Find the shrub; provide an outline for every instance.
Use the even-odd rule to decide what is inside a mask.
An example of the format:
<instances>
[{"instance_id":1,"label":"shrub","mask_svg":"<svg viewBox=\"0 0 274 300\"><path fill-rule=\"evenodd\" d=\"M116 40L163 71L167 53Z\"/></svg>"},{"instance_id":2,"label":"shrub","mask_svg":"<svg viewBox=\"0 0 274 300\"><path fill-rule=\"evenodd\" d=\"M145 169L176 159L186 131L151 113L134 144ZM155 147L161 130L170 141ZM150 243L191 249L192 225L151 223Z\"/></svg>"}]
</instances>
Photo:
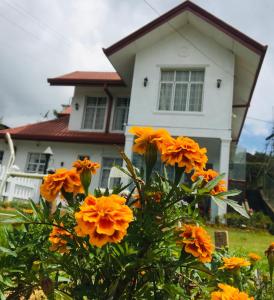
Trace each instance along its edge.
<instances>
[{"instance_id":1,"label":"shrub","mask_svg":"<svg viewBox=\"0 0 274 300\"><path fill-rule=\"evenodd\" d=\"M198 207L200 202L209 197L219 205L228 204L243 215L248 216L245 210L227 197L237 195L238 191L227 191L223 179L224 175L211 170L204 170L207 159L206 150L189 138L181 137L174 139L164 130L154 130L150 128L133 128L132 132L136 135L135 144L133 150L142 155L144 162L144 172L140 173L124 153L120 152L126 166L120 170L128 176L129 183L115 188L111 191L96 189L93 194L88 194L90 183L99 165L88 160L74 162L75 169L67 170L61 169L45 177L41 189L42 198L39 208L31 201L32 210L18 210L12 215L1 214L1 223L13 223L14 231L5 231L9 242L0 248L0 262L1 274L0 278L1 298L7 296L12 299L28 298L37 288L45 293L49 299L110 299L114 300L123 299L179 299L189 300L196 299L215 299L218 294L228 298L228 292L248 298L247 294L254 294L253 286L258 283L254 278L253 265L245 258L230 257L226 251L216 253L209 235L203 227ZM166 174L165 165L163 175L155 172L157 159L160 154L164 164L173 167L175 177L171 180ZM183 174L194 172L191 184L180 184ZM268 300L267 290L270 286L265 286L259 299ZM56 207L56 197L60 195L65 207L60 204Z\"/></svg>"},{"instance_id":2,"label":"shrub","mask_svg":"<svg viewBox=\"0 0 274 300\"><path fill-rule=\"evenodd\" d=\"M261 212L254 212L250 217L249 219L245 218L239 214L235 213L228 213L224 216L229 226L238 227L244 227L262 229L266 229L273 225L273 224L269 216L266 215Z\"/></svg>"}]
</instances>

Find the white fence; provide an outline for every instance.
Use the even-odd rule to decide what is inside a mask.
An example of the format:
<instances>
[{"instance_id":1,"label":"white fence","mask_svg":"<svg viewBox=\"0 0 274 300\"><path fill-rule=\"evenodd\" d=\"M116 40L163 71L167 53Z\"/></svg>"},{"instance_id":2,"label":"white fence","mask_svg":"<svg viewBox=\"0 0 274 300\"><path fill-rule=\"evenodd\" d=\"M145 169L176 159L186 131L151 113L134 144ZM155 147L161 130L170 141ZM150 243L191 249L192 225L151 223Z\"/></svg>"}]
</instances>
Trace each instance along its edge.
<instances>
[{"instance_id":1,"label":"white fence","mask_svg":"<svg viewBox=\"0 0 274 300\"><path fill-rule=\"evenodd\" d=\"M31 199L35 202L39 202L41 179L26 178L20 177L9 177L7 180L6 186L4 188L3 192L0 196L9 201L16 200L27 200ZM6 167L2 165L0 165L0 183L3 179Z\"/></svg>"}]
</instances>

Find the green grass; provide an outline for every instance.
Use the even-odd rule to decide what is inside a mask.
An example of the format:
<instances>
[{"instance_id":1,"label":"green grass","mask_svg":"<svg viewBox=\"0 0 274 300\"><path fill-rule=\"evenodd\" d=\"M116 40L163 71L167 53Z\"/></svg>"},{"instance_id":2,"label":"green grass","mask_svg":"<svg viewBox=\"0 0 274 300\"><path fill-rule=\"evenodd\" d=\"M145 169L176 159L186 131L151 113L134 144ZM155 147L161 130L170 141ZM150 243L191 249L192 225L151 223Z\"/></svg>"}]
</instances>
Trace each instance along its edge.
<instances>
[{"instance_id":1,"label":"green grass","mask_svg":"<svg viewBox=\"0 0 274 300\"><path fill-rule=\"evenodd\" d=\"M261 231L246 229L231 228L221 227L206 227L211 236L214 241L214 231L219 230L227 230L229 237L229 250L236 255L241 256L247 256L251 252L255 253L261 256L262 260L258 262L258 266L264 270L268 270L268 264L266 256L264 255L264 251L269 247L270 243L274 241L274 236L270 234L266 231Z\"/></svg>"}]
</instances>

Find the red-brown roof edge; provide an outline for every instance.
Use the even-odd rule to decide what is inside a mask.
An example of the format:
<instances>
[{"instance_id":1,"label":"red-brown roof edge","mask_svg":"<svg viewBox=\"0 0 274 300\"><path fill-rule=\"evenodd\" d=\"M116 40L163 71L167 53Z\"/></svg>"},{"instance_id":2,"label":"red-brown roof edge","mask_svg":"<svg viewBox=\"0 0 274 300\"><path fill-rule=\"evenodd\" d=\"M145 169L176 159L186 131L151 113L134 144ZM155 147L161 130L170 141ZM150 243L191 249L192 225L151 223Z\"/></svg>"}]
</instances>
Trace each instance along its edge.
<instances>
[{"instance_id":1,"label":"red-brown roof edge","mask_svg":"<svg viewBox=\"0 0 274 300\"><path fill-rule=\"evenodd\" d=\"M213 25L244 45L250 49L258 54L263 54L266 50L266 46L259 43L220 19L205 10L199 6L187 0L144 26L107 48L103 48L103 52L104 52L106 56L109 56L126 46L137 39L173 18L184 11L184 10L188 10L193 13L197 15L209 23Z\"/></svg>"},{"instance_id":2,"label":"red-brown roof edge","mask_svg":"<svg viewBox=\"0 0 274 300\"><path fill-rule=\"evenodd\" d=\"M112 134L113 136L107 140L103 139L99 134L98 137L92 138L92 139L84 137L67 137L51 136L47 136L36 134L38 135L12 134L11 135L12 139L17 140L23 140L44 141L58 142L71 143L88 143L105 144L124 145L125 141L125 136L121 134ZM4 138L4 134L0 134L0 139Z\"/></svg>"}]
</instances>

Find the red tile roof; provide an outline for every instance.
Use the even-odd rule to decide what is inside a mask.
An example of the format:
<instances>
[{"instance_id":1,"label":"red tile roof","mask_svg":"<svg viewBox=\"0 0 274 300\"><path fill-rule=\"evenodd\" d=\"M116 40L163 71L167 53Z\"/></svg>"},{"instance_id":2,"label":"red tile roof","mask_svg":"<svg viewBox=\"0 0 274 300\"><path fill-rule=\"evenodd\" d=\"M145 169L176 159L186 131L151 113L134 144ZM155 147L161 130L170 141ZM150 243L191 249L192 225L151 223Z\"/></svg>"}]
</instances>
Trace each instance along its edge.
<instances>
[{"instance_id":1,"label":"red tile roof","mask_svg":"<svg viewBox=\"0 0 274 300\"><path fill-rule=\"evenodd\" d=\"M113 72L96 72L78 71L74 71L76 72L69 73L58 77L52 78L48 78L48 82L52 85L65 85L69 86L82 85L88 85L99 86L107 84L107 85L118 86L125 86L124 82L118 74L119 73Z\"/></svg>"},{"instance_id":2,"label":"red tile roof","mask_svg":"<svg viewBox=\"0 0 274 300\"><path fill-rule=\"evenodd\" d=\"M53 120L27 125L19 127L2 130L0 130L0 138L3 138L8 131L10 133L12 138L22 140L51 141L62 142L85 143L110 144L124 144L125 138L124 134L104 133L99 133L78 131L74 131L68 130L69 114L63 116Z\"/></svg>"}]
</instances>

